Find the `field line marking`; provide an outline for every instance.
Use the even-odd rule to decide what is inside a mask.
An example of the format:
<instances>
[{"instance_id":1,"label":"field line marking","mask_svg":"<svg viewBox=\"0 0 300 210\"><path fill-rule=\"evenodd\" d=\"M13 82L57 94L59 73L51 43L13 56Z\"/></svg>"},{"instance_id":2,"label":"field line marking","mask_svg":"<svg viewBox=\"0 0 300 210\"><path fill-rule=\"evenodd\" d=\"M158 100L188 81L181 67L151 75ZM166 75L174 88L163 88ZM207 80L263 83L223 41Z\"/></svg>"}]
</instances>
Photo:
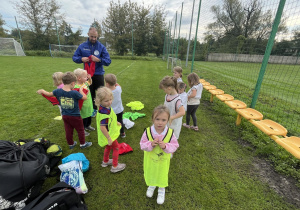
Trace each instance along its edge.
<instances>
[{"instance_id":1,"label":"field line marking","mask_svg":"<svg viewBox=\"0 0 300 210\"><path fill-rule=\"evenodd\" d=\"M136 62L135 60L134 62L133 62L128 66L124 69L118 73L117 72L116 76L120 74L126 70Z\"/></svg>"}]
</instances>

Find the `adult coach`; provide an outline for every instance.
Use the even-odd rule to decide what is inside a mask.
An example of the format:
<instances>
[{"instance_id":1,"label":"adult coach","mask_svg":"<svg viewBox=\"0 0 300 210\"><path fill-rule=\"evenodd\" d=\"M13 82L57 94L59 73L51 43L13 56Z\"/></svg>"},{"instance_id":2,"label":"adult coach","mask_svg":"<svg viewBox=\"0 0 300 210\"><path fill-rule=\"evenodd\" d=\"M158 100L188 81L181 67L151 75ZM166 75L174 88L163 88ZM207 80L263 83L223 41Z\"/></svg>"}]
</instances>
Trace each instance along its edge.
<instances>
[{"instance_id":1,"label":"adult coach","mask_svg":"<svg viewBox=\"0 0 300 210\"><path fill-rule=\"evenodd\" d=\"M94 102L95 97L95 93L98 88L102 86L104 86L104 75L105 71L103 67L104 66L109 66L111 62L111 60L108 52L107 51L106 47L97 40L98 36L98 33L96 29L97 28L91 27L88 33L88 37L89 37L87 41L79 45L72 58L75 63L87 63L90 67L92 62L95 62L95 72L93 76L92 77L92 84L90 87L93 103L94 111L93 115L95 115L97 111L97 107Z\"/></svg>"}]
</instances>

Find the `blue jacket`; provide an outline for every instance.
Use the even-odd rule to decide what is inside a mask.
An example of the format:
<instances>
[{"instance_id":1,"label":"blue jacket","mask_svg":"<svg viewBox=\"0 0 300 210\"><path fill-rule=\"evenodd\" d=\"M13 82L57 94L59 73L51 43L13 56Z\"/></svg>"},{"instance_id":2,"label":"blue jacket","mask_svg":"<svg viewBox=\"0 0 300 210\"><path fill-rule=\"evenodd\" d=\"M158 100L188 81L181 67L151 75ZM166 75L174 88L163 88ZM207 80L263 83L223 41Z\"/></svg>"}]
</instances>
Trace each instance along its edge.
<instances>
[{"instance_id":1,"label":"blue jacket","mask_svg":"<svg viewBox=\"0 0 300 210\"><path fill-rule=\"evenodd\" d=\"M106 49L105 46L98 41L97 40L95 44L90 43L89 38L87 41L79 45L72 58L75 63L83 63L81 59L83 57L88 57L91 55L93 55L101 59L101 62L96 62L94 75L104 75L105 71L103 67L104 66L109 66L111 62L111 60L109 54Z\"/></svg>"}]
</instances>

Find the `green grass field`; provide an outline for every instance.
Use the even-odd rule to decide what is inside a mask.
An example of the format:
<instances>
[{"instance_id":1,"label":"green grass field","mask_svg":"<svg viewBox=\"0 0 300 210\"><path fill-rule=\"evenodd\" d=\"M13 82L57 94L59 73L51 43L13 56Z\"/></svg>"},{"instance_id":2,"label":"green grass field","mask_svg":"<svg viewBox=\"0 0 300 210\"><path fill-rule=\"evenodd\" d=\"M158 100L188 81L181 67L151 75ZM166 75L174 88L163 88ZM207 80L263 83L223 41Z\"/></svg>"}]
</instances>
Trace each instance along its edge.
<instances>
[{"instance_id":1,"label":"green grass field","mask_svg":"<svg viewBox=\"0 0 300 210\"><path fill-rule=\"evenodd\" d=\"M0 63L2 97L1 101L2 109L0 120L2 131L0 135L1 140L15 141L22 138L29 138L44 137L60 145L63 149L63 157L75 152L83 152L90 162L90 170L83 175L90 191L84 197L89 209L152 209L156 208L169 209L297 209L273 191L267 184L260 181L258 173L253 168L254 157L261 156L270 159L274 162L274 167L279 171L300 180L299 161L277 145L248 122L243 121L240 127L235 126L236 113L222 103L215 99L215 103L209 104L209 95L205 90L197 114L200 132L196 132L183 128L179 142L180 146L171 161L169 177L169 186L166 191L166 201L161 207L156 202L156 193L152 199L146 197L146 187L143 176L143 153L140 149L139 142L144 129L151 125L151 114L154 107L164 102L164 92L158 88L159 82L165 75L171 75L170 70L166 70L166 63L161 61L113 60L111 65L105 68L107 73L115 73L123 90L122 97L125 112L130 111L126 104L132 101L141 101L146 106L140 113L145 113L146 117L137 119L133 128L126 131L126 138L117 141L127 143L133 148L133 152L119 157L119 161L127 164L125 171L117 174L111 174L108 168L100 167L104 149L97 145L97 136L96 131L91 133L86 139L93 142L93 147L81 151L78 146L72 151L68 149L64 134L63 122L52 119L60 114L58 107L52 105L35 91L41 88L50 91L54 89L51 76L56 71L67 72L83 66L73 63L71 59L38 57L0 57ZM43 190L48 189L57 182L56 177L46 179ZM252 146L241 146L240 141L249 141ZM184 70L184 82L189 70ZM94 117L91 126L96 127ZM73 139L78 140L75 134Z\"/></svg>"}]
</instances>

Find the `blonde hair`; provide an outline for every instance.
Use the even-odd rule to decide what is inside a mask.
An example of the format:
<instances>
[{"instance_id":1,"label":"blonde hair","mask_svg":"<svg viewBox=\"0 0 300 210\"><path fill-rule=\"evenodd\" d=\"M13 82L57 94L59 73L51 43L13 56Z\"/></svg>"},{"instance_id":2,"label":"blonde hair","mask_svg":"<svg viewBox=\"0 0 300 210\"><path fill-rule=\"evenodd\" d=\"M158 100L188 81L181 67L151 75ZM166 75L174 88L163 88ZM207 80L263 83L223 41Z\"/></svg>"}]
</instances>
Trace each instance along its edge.
<instances>
[{"instance_id":1,"label":"blonde hair","mask_svg":"<svg viewBox=\"0 0 300 210\"><path fill-rule=\"evenodd\" d=\"M179 66L177 66L173 68L173 72L174 71L180 74L180 77L182 77L182 71L183 71L181 67Z\"/></svg>"},{"instance_id":2,"label":"blonde hair","mask_svg":"<svg viewBox=\"0 0 300 210\"><path fill-rule=\"evenodd\" d=\"M71 82L76 82L77 80L76 75L72 72L67 72L63 74L62 79L64 85L67 85L73 83Z\"/></svg>"},{"instance_id":3,"label":"blonde hair","mask_svg":"<svg viewBox=\"0 0 300 210\"><path fill-rule=\"evenodd\" d=\"M185 91L186 87L186 84L182 82L178 82L177 85L178 90L184 89Z\"/></svg>"},{"instance_id":4,"label":"blonde hair","mask_svg":"<svg viewBox=\"0 0 300 210\"><path fill-rule=\"evenodd\" d=\"M187 78L188 79L188 83L190 87L194 87L192 86L199 84L199 79L200 79L198 75L195 73L190 73Z\"/></svg>"},{"instance_id":5,"label":"blonde hair","mask_svg":"<svg viewBox=\"0 0 300 210\"><path fill-rule=\"evenodd\" d=\"M79 68L78 68L74 70L74 73L76 76L77 77L81 76L83 73L87 73L87 71L83 69Z\"/></svg>"},{"instance_id":6,"label":"blonde hair","mask_svg":"<svg viewBox=\"0 0 300 210\"><path fill-rule=\"evenodd\" d=\"M160 105L156 107L155 107L152 114L152 121L159 115L163 113L167 113L168 115L168 121L170 117L170 112L168 108L164 105Z\"/></svg>"},{"instance_id":7,"label":"blonde hair","mask_svg":"<svg viewBox=\"0 0 300 210\"><path fill-rule=\"evenodd\" d=\"M62 72L57 72L53 73L52 77L54 86L56 86L56 87L62 84L63 83L62 78L62 77L64 73Z\"/></svg>"},{"instance_id":8,"label":"blonde hair","mask_svg":"<svg viewBox=\"0 0 300 210\"><path fill-rule=\"evenodd\" d=\"M113 86L117 83L117 79L115 75L113 74L106 74L104 78L106 83L107 83L111 86Z\"/></svg>"},{"instance_id":9,"label":"blonde hair","mask_svg":"<svg viewBox=\"0 0 300 210\"><path fill-rule=\"evenodd\" d=\"M100 106L102 101L106 98L108 97L112 97L113 100L113 94L111 90L109 88L105 87L100 87L102 88L98 88L96 92L95 104L99 107Z\"/></svg>"},{"instance_id":10,"label":"blonde hair","mask_svg":"<svg viewBox=\"0 0 300 210\"><path fill-rule=\"evenodd\" d=\"M168 76L166 76L160 81L159 88L162 89L170 87L174 88L178 93L177 84L177 78Z\"/></svg>"}]
</instances>

